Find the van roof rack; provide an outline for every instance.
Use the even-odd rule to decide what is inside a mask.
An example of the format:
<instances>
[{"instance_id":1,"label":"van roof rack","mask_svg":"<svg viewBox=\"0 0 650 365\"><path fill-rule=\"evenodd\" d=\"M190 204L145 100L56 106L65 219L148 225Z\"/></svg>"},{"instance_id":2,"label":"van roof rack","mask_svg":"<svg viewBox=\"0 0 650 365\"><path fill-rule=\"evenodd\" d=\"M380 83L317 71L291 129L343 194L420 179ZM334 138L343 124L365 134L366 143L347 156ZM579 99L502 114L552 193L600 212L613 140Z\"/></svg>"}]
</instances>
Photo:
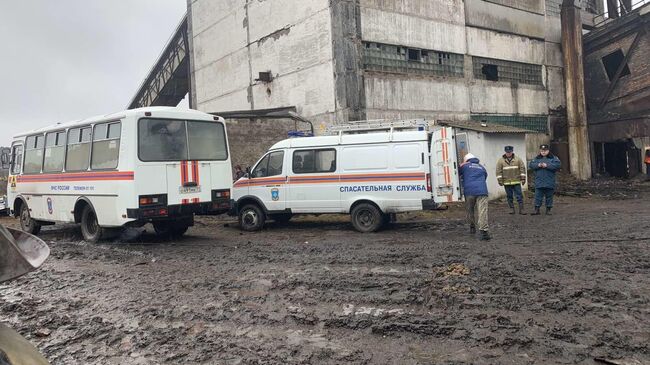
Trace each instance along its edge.
<instances>
[{"instance_id":1,"label":"van roof rack","mask_svg":"<svg viewBox=\"0 0 650 365\"><path fill-rule=\"evenodd\" d=\"M389 131L391 132L397 130L428 130L429 122L424 119L391 120L385 120L379 119L377 120L355 121L332 125L326 129L326 133L332 135L347 133L361 133L371 131Z\"/></svg>"}]
</instances>

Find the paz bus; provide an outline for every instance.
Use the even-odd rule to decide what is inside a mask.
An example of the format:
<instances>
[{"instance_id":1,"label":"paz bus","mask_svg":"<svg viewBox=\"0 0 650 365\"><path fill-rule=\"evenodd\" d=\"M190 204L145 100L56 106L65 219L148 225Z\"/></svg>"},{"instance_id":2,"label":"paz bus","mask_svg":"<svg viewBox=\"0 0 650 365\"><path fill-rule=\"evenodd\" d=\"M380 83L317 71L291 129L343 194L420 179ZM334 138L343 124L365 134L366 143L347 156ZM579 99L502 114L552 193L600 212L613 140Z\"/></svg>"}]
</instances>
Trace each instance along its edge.
<instances>
[{"instance_id":1,"label":"paz bus","mask_svg":"<svg viewBox=\"0 0 650 365\"><path fill-rule=\"evenodd\" d=\"M105 234L117 228L131 226L140 227L151 222L157 235L182 236L193 223L195 214L216 215L230 210L230 190L232 183L232 172L225 124L223 118L193 110L164 107L149 107L59 124L15 135L9 152L2 153L2 163L9 168L7 203L13 216L19 217L22 230L36 235L43 225L59 223L80 223L85 241L96 242Z\"/></svg>"}]
</instances>

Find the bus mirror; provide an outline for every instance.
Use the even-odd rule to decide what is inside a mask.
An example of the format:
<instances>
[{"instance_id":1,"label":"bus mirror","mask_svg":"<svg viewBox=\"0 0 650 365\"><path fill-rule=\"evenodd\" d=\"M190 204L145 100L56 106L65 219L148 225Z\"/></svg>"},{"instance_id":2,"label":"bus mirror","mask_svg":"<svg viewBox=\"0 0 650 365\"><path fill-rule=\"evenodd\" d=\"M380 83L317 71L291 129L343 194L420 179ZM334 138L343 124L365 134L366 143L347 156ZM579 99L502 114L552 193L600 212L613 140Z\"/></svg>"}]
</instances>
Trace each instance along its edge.
<instances>
[{"instance_id":1,"label":"bus mirror","mask_svg":"<svg viewBox=\"0 0 650 365\"><path fill-rule=\"evenodd\" d=\"M0 161L2 169L7 169L9 168L10 158L9 150L7 149L3 149L0 156Z\"/></svg>"}]
</instances>

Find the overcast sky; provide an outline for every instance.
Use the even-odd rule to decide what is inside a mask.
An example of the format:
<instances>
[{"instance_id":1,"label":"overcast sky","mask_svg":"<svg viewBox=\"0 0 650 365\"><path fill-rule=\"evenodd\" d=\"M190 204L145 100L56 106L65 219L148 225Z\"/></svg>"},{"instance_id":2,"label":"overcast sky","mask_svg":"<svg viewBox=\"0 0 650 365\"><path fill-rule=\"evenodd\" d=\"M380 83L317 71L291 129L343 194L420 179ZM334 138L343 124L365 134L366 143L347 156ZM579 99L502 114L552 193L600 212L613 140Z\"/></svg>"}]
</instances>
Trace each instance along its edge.
<instances>
[{"instance_id":1,"label":"overcast sky","mask_svg":"<svg viewBox=\"0 0 650 365\"><path fill-rule=\"evenodd\" d=\"M0 0L0 146L9 146L12 135L30 129L125 109L154 62L186 11L186 0Z\"/></svg>"}]
</instances>

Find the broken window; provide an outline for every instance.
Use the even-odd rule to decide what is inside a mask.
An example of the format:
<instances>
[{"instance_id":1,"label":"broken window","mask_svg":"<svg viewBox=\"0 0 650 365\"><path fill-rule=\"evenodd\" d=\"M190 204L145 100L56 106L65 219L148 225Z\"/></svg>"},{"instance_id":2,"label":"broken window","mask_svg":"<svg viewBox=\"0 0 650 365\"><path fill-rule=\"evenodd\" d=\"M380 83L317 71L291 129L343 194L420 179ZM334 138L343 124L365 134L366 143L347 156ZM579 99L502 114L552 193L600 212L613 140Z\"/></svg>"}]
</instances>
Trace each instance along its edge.
<instances>
[{"instance_id":1,"label":"broken window","mask_svg":"<svg viewBox=\"0 0 650 365\"><path fill-rule=\"evenodd\" d=\"M505 115L483 114L472 114L469 119L480 123L505 125L544 133L548 133L548 117L544 115Z\"/></svg>"},{"instance_id":2,"label":"broken window","mask_svg":"<svg viewBox=\"0 0 650 365\"><path fill-rule=\"evenodd\" d=\"M494 81L498 81L498 67L497 65L487 64L483 64L482 69L482 74L484 75L486 80Z\"/></svg>"},{"instance_id":3,"label":"broken window","mask_svg":"<svg viewBox=\"0 0 650 365\"><path fill-rule=\"evenodd\" d=\"M508 82L536 85L543 85L542 78L542 66L533 64L478 57L472 57L474 73L474 78L493 81L510 81Z\"/></svg>"},{"instance_id":4,"label":"broken window","mask_svg":"<svg viewBox=\"0 0 650 365\"><path fill-rule=\"evenodd\" d=\"M409 47L408 52L408 60L411 61L418 61L418 63L421 59L421 50L417 49L410 49Z\"/></svg>"},{"instance_id":5,"label":"broken window","mask_svg":"<svg viewBox=\"0 0 650 365\"><path fill-rule=\"evenodd\" d=\"M616 72L624 60L625 57L621 49L619 49L603 57L602 60L606 73L610 82L613 81ZM622 77L631 74L628 66L626 62L620 75Z\"/></svg>"},{"instance_id":6,"label":"broken window","mask_svg":"<svg viewBox=\"0 0 650 365\"><path fill-rule=\"evenodd\" d=\"M372 71L439 76L464 77L464 56L459 54L414 48L405 47L372 42L365 42L363 59L364 65L364 69Z\"/></svg>"}]
</instances>

